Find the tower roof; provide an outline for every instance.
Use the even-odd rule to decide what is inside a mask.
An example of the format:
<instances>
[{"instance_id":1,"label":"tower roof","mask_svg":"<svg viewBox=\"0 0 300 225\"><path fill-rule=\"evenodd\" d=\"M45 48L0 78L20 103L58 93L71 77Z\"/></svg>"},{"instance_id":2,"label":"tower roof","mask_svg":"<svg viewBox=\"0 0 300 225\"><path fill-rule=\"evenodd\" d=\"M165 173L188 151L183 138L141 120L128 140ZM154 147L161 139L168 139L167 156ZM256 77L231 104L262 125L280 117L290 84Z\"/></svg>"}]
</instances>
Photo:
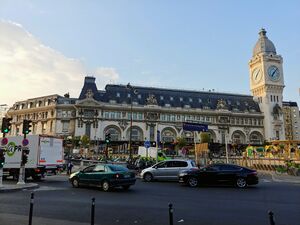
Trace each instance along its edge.
<instances>
[{"instance_id":1,"label":"tower roof","mask_svg":"<svg viewBox=\"0 0 300 225\"><path fill-rule=\"evenodd\" d=\"M258 40L255 45L254 49L253 50L253 56L254 56L260 53L271 53L276 54L276 49L273 43L268 38L266 35L267 32L266 31L264 28L262 28L259 33L260 36Z\"/></svg>"}]
</instances>

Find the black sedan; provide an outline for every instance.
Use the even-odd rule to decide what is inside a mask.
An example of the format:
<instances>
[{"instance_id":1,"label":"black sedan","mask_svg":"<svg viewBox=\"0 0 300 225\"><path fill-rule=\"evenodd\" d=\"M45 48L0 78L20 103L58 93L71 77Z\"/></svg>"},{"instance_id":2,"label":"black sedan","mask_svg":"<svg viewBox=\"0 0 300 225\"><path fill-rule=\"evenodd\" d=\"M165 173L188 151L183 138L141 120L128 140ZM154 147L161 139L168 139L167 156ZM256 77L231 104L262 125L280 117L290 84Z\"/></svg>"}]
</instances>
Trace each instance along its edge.
<instances>
[{"instance_id":1,"label":"black sedan","mask_svg":"<svg viewBox=\"0 0 300 225\"><path fill-rule=\"evenodd\" d=\"M112 188L121 186L124 189L129 189L131 185L134 185L136 181L135 174L131 172L126 168L122 166L109 164L99 164L97 165L93 165L72 174L70 176L69 180L74 187L85 186L97 186L102 187L103 191L108 191Z\"/></svg>"},{"instance_id":2,"label":"black sedan","mask_svg":"<svg viewBox=\"0 0 300 225\"><path fill-rule=\"evenodd\" d=\"M179 182L187 184L191 187L195 187L201 184L216 185L216 184L229 185L234 185L239 188L244 188L248 185L253 185L258 184L259 180L256 171L248 168L235 165L227 164L212 164L207 166L200 169L196 169L186 170L179 173Z\"/></svg>"}]
</instances>

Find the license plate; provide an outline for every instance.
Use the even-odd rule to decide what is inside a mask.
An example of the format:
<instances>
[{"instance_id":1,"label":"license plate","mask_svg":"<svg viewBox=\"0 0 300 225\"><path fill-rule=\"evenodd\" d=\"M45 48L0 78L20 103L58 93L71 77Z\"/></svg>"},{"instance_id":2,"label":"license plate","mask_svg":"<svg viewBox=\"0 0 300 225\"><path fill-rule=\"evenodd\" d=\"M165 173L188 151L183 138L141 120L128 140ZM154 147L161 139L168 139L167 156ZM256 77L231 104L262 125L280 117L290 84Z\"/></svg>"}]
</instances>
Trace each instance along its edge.
<instances>
[{"instance_id":1,"label":"license plate","mask_svg":"<svg viewBox=\"0 0 300 225\"><path fill-rule=\"evenodd\" d=\"M129 175L124 175L124 178L129 178L131 176Z\"/></svg>"}]
</instances>

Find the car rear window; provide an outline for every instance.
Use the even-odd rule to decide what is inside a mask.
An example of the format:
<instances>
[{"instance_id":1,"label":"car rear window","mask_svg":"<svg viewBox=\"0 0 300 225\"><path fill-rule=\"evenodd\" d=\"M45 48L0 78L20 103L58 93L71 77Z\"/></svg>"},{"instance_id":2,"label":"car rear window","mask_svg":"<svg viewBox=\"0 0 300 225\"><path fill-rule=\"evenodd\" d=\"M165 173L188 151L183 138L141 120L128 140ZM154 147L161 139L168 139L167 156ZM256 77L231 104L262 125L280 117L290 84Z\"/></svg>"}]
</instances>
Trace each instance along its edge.
<instances>
[{"instance_id":1,"label":"car rear window","mask_svg":"<svg viewBox=\"0 0 300 225\"><path fill-rule=\"evenodd\" d=\"M109 167L111 171L128 171L128 169L122 166L115 165L117 166L113 165L109 165L108 167Z\"/></svg>"}]
</instances>

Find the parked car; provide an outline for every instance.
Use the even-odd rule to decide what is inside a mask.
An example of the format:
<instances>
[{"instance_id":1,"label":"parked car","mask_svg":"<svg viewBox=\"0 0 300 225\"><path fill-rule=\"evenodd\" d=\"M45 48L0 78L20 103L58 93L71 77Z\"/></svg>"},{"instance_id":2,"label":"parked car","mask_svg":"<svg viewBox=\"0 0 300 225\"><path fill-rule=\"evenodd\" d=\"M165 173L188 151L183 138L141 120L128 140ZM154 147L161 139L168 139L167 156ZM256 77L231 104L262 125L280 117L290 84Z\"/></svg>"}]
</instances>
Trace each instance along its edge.
<instances>
[{"instance_id":1,"label":"parked car","mask_svg":"<svg viewBox=\"0 0 300 225\"><path fill-rule=\"evenodd\" d=\"M141 171L141 176L144 180L145 181L149 182L153 180L178 180L178 174L180 171L189 169L193 168L197 168L196 164L193 160L181 159L170 159L172 160L168 160L155 164L152 166Z\"/></svg>"},{"instance_id":2,"label":"parked car","mask_svg":"<svg viewBox=\"0 0 300 225\"><path fill-rule=\"evenodd\" d=\"M234 185L239 188L244 188L248 185L253 185L258 184L259 180L256 171L248 168L235 165L227 164L212 164L207 166L200 169L195 170L186 170L179 173L179 182L187 184L191 187L195 187L201 184L207 184L212 185L221 184Z\"/></svg>"},{"instance_id":3,"label":"parked car","mask_svg":"<svg viewBox=\"0 0 300 225\"><path fill-rule=\"evenodd\" d=\"M119 165L105 164L96 164L98 165L93 165L72 174L70 176L69 180L74 187L85 186L97 186L102 187L103 191L108 191L114 187L121 187L126 190L130 188L130 186L135 184L136 181L135 174L124 167Z\"/></svg>"}]
</instances>

